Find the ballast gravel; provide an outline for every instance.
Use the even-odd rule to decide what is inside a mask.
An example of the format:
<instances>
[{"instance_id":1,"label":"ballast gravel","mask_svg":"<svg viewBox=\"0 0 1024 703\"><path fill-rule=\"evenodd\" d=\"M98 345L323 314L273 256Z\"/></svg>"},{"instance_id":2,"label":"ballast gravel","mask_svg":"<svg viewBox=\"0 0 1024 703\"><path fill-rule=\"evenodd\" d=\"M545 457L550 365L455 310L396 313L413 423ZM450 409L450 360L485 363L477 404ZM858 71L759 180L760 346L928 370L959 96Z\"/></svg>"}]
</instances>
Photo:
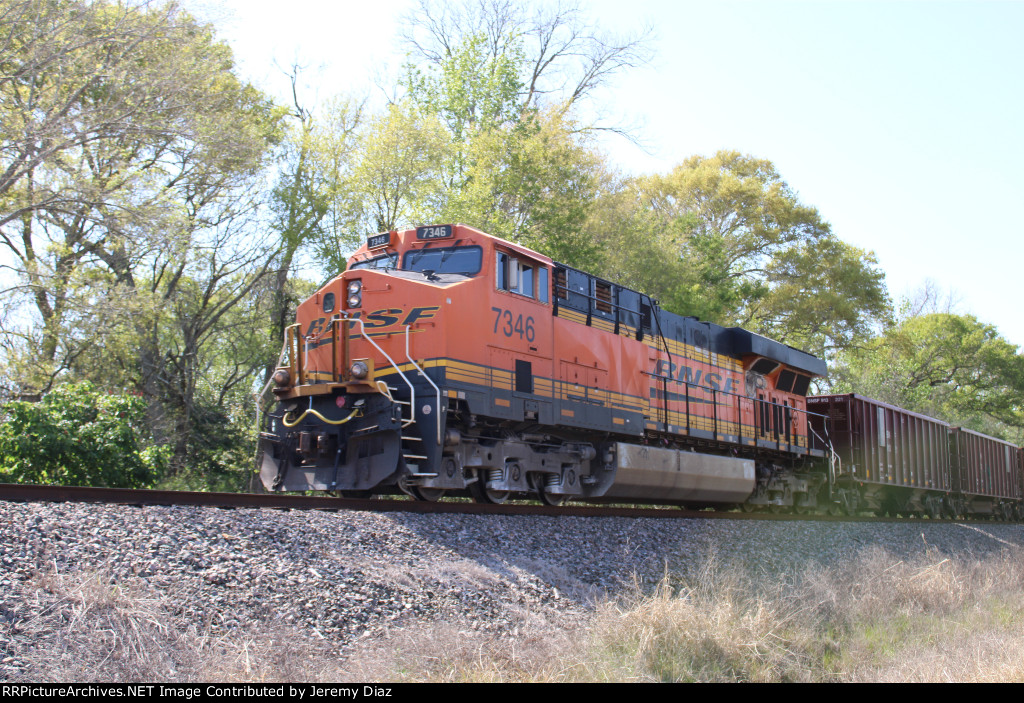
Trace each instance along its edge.
<instances>
[{"instance_id":1,"label":"ballast gravel","mask_svg":"<svg viewBox=\"0 0 1024 703\"><path fill-rule=\"evenodd\" d=\"M26 676L24 657L47 634L31 626L52 603L39 595L40 579L76 573L97 575L116 585L142 582L159 592L173 592L179 614L218 633L258 620L284 623L336 644L341 653L364 637L382 634L410 619L467 622L480 631L510 634L527 618L570 624L584 618L596 600L657 583L666 573L693 574L713 555L719 561L765 576L797 575L813 564L838 565L866 547L879 545L898 558L913 558L929 550L951 555L981 557L1024 546L1024 526L1000 525L904 524L632 518L438 515L399 513L298 511L0 502L0 682Z\"/></svg>"}]
</instances>

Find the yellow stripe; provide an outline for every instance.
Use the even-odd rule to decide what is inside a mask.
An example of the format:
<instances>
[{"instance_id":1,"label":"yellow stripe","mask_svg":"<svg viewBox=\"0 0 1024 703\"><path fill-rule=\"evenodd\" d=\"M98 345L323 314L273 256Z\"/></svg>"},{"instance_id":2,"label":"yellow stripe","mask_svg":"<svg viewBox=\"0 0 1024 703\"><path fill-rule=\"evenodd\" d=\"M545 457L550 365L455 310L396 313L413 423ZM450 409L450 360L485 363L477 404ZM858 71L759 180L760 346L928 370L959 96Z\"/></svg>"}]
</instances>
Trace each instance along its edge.
<instances>
[{"instance_id":1,"label":"yellow stripe","mask_svg":"<svg viewBox=\"0 0 1024 703\"><path fill-rule=\"evenodd\" d=\"M568 386L574 385L569 382L537 376L534 380L534 395L548 398L567 400L570 394L578 394L585 387L590 398L612 408L634 412L640 412L648 408L648 402L645 398L586 386L576 386L579 390L574 393ZM467 362L449 359L434 359L420 365L424 368L446 368L448 380L487 387L511 390L514 376L513 372L471 364ZM395 372L395 367L387 366L376 370L375 375L380 376ZM411 363L398 365L399 370L407 373L416 369Z\"/></svg>"}]
</instances>

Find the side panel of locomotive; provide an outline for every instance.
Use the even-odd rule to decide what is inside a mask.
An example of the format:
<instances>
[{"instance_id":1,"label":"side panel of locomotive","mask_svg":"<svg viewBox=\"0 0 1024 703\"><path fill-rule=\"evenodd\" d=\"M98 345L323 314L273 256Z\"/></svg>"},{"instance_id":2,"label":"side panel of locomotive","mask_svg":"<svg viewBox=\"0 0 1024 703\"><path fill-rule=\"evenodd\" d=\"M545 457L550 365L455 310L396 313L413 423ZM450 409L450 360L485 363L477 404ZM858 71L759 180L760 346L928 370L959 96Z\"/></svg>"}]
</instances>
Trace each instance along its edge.
<instances>
[{"instance_id":1,"label":"side panel of locomotive","mask_svg":"<svg viewBox=\"0 0 1024 703\"><path fill-rule=\"evenodd\" d=\"M644 428L648 433L741 445L799 455L811 453L812 446L807 429L805 399L811 377L825 375L824 363L812 356L738 328L728 328L662 311L647 296L555 263L556 336L559 346L556 352L563 364L597 368L593 381L598 385L605 380L602 360L586 350L598 348L624 370L610 387L642 402L634 406L643 410ZM572 422L568 412L560 421Z\"/></svg>"}]
</instances>

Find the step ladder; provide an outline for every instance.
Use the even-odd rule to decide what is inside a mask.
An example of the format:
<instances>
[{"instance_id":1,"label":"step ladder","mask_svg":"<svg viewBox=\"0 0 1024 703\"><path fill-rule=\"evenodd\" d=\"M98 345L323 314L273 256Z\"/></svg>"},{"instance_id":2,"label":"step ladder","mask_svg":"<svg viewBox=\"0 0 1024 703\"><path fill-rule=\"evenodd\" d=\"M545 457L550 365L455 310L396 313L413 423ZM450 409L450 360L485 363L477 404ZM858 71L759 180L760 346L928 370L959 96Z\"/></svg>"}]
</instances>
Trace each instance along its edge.
<instances>
[{"instance_id":1,"label":"step ladder","mask_svg":"<svg viewBox=\"0 0 1024 703\"><path fill-rule=\"evenodd\" d=\"M394 401L402 408L401 438L401 453L406 466L409 471L408 478L435 478L438 473L422 472L418 471L420 463L429 459L424 453L424 441L418 428L418 424L412 416L413 412L412 401L403 401L398 400Z\"/></svg>"}]
</instances>

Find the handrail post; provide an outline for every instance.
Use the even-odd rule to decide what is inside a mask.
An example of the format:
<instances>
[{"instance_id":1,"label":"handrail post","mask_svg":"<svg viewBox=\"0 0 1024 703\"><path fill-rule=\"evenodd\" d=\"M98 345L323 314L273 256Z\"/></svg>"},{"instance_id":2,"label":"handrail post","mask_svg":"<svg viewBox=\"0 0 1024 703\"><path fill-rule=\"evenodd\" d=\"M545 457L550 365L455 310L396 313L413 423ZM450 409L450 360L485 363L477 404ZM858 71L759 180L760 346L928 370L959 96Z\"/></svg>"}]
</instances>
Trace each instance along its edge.
<instances>
[{"instance_id":1,"label":"handrail post","mask_svg":"<svg viewBox=\"0 0 1024 703\"><path fill-rule=\"evenodd\" d=\"M737 404L737 432L738 444L743 445L742 422L742 403L740 394L736 394Z\"/></svg>"},{"instance_id":2,"label":"handrail post","mask_svg":"<svg viewBox=\"0 0 1024 703\"><path fill-rule=\"evenodd\" d=\"M687 435L691 434L691 425L690 406L689 389L689 385L688 381L684 381L685 402L686 416L686 423Z\"/></svg>"},{"instance_id":3,"label":"handrail post","mask_svg":"<svg viewBox=\"0 0 1024 703\"><path fill-rule=\"evenodd\" d=\"M332 382L338 382L340 379L339 370L339 366L344 367L339 362L338 354L339 350L339 324L340 318L336 316L331 321L331 346Z\"/></svg>"},{"instance_id":4,"label":"handrail post","mask_svg":"<svg viewBox=\"0 0 1024 703\"><path fill-rule=\"evenodd\" d=\"M410 325L405 325L406 332L405 337L405 349L407 359L435 390L436 394L436 405L437 419L436 423L437 431L437 442L440 447L441 443L441 403L440 399L441 395L439 387L433 381L416 362L411 355L409 342L410 334Z\"/></svg>"},{"instance_id":5,"label":"handrail post","mask_svg":"<svg viewBox=\"0 0 1024 703\"><path fill-rule=\"evenodd\" d=\"M717 396L717 391L713 387L711 390L712 394L713 434L716 442L718 439Z\"/></svg>"}]
</instances>

